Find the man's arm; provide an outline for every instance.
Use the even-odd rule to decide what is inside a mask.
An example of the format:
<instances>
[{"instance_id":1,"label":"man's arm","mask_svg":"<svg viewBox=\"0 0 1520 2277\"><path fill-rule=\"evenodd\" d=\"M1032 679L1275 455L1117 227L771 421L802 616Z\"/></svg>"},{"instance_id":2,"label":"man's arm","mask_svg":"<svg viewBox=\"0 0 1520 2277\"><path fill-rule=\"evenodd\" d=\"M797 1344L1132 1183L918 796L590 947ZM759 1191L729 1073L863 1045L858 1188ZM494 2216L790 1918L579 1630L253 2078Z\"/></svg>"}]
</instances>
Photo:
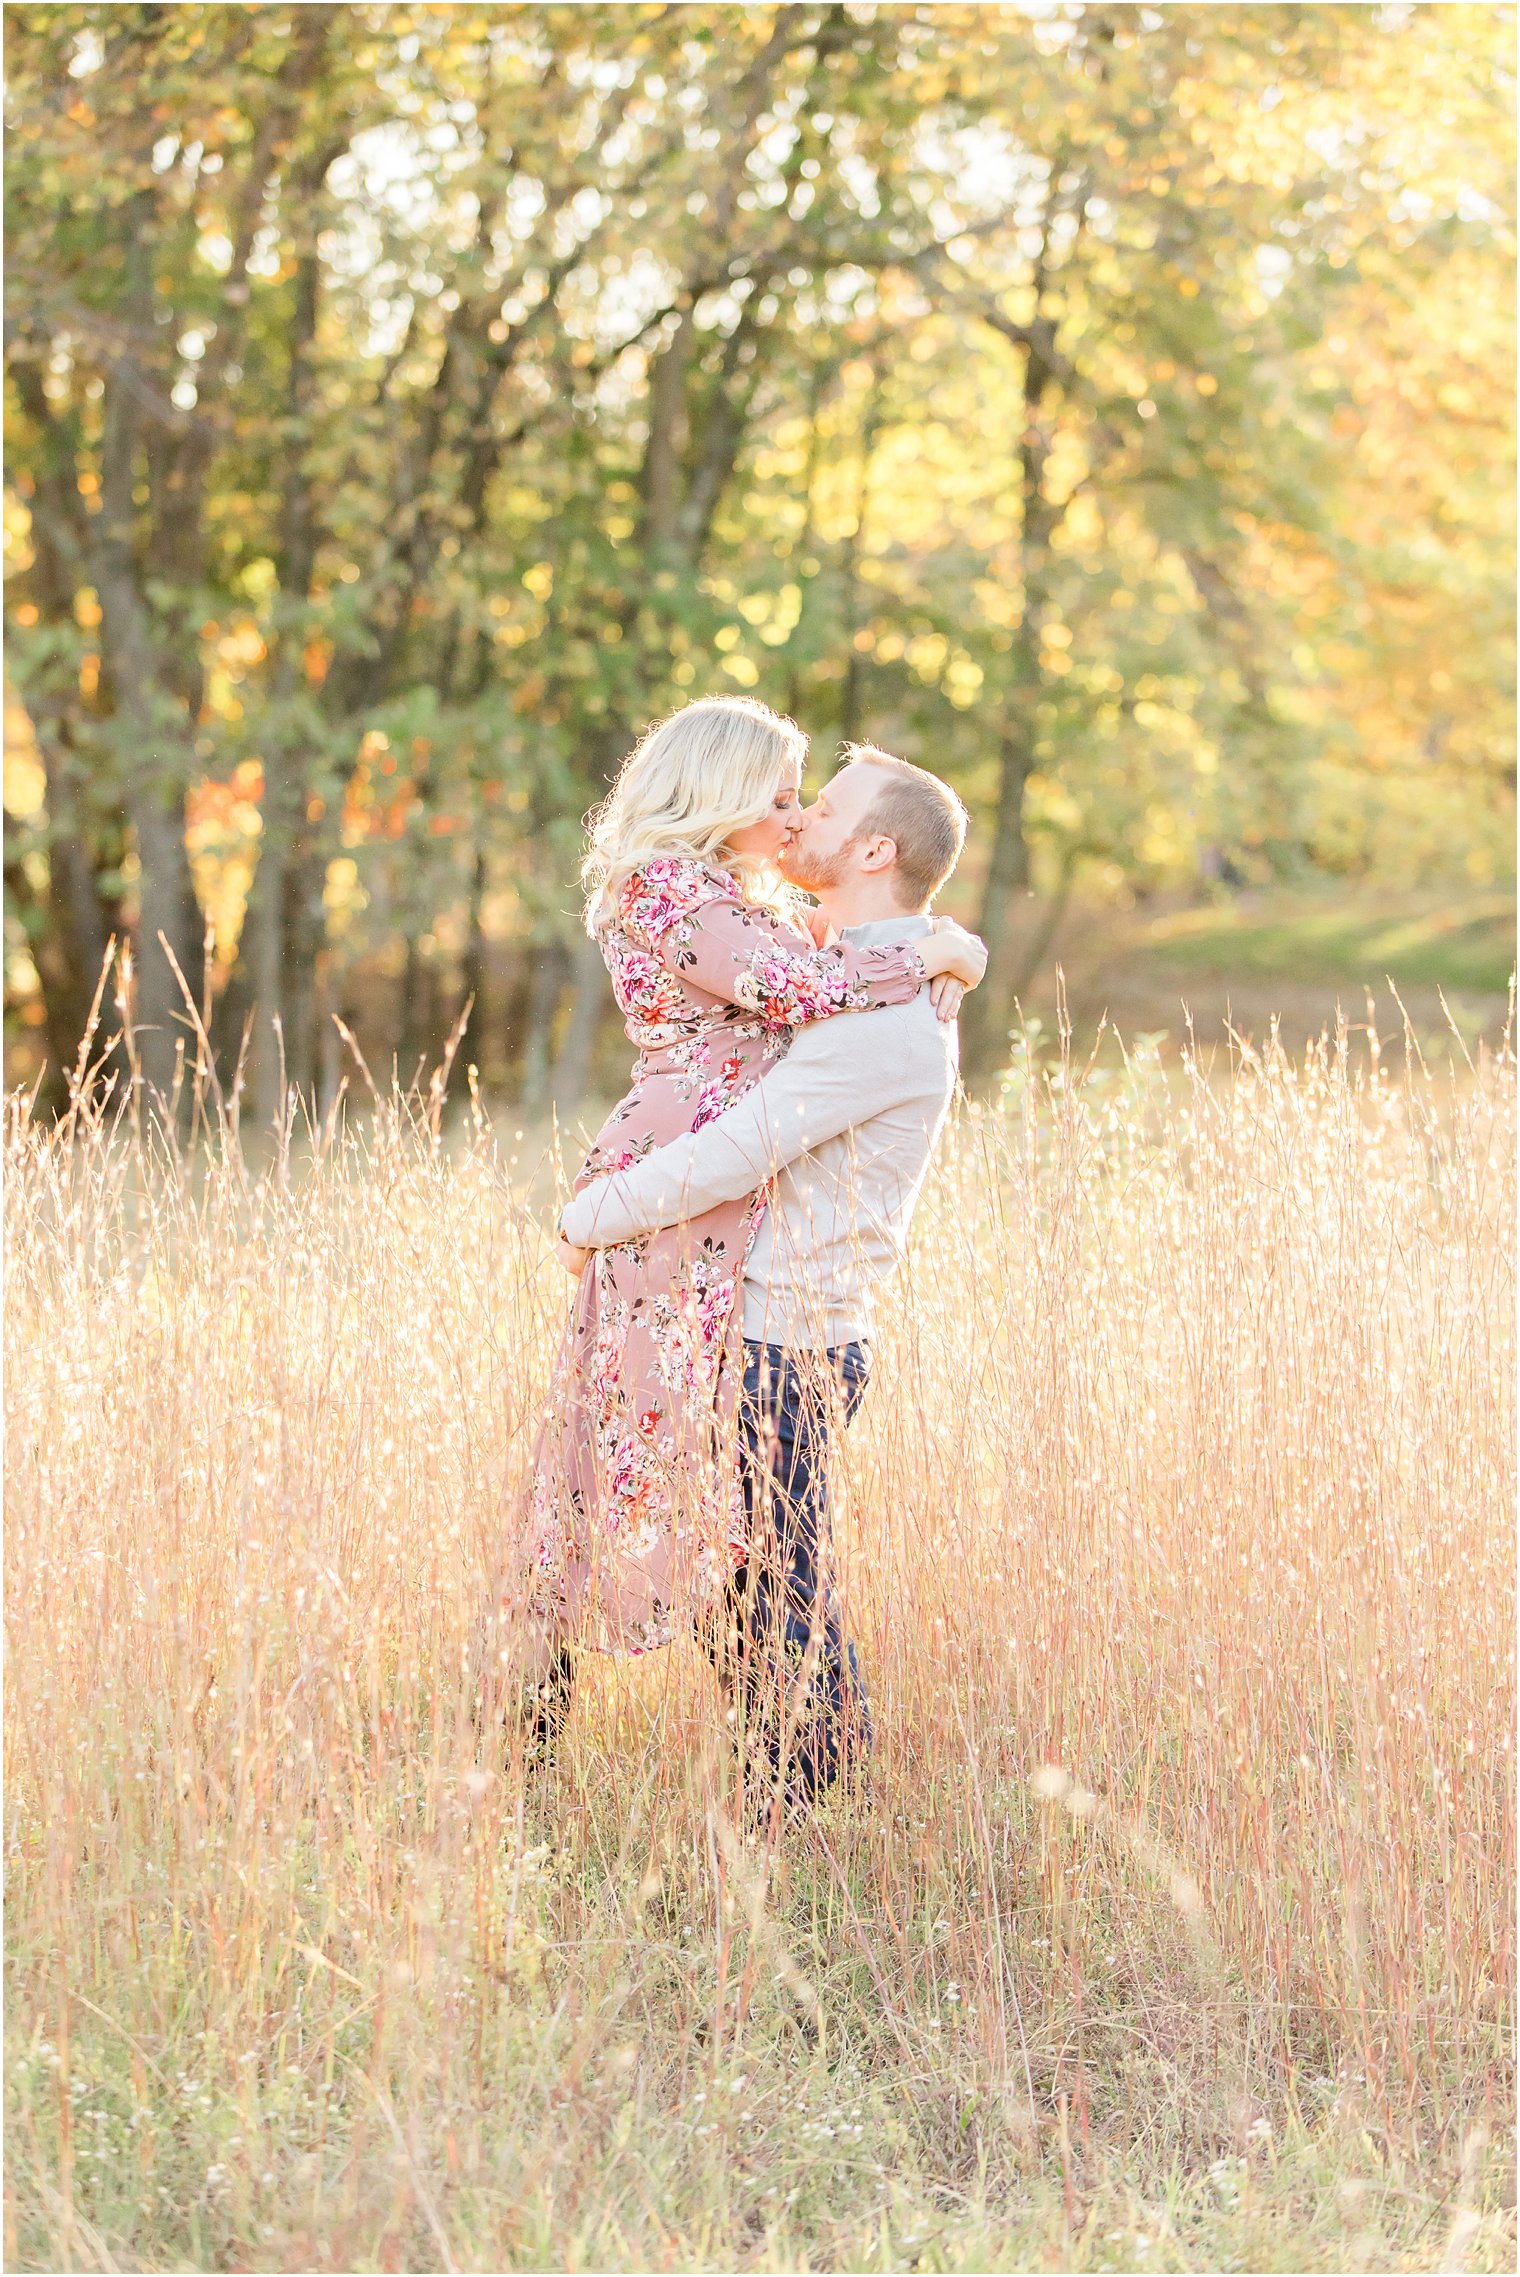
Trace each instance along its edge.
<instances>
[{"instance_id":1,"label":"man's arm","mask_svg":"<svg viewBox=\"0 0 1520 2277\"><path fill-rule=\"evenodd\" d=\"M811 1148L925 1090L924 1043L943 1049L936 1038L924 1038L905 1020L906 1006L837 1015L800 1031L787 1054L745 1097L708 1124L657 1149L626 1169L593 1182L572 1199L560 1220L565 1236L577 1247L604 1247L696 1216L718 1204L743 1197Z\"/></svg>"}]
</instances>

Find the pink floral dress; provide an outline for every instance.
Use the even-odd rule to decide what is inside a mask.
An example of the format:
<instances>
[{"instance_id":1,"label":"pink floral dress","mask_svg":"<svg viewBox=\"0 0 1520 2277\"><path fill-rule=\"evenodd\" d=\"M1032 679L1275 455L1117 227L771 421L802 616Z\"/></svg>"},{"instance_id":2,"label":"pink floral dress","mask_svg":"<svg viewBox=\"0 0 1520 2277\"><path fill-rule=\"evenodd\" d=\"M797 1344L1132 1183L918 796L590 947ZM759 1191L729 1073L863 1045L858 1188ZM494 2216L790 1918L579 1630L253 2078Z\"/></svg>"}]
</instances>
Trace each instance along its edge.
<instances>
[{"instance_id":1,"label":"pink floral dress","mask_svg":"<svg viewBox=\"0 0 1520 2277\"><path fill-rule=\"evenodd\" d=\"M768 1197L763 1191L594 1255L581 1277L534 1462L530 1535L534 1602L560 1632L599 1649L642 1651L670 1642L745 1557L743 1507L730 1422L743 1363L738 1293L745 1257ZM921 960L910 948L817 948L803 928L743 900L726 872L674 857L655 859L629 880L601 943L629 1038L640 1048L630 1091L604 1124L575 1182L580 1186L719 1116L785 1051L793 1028L838 1012L911 999L924 981Z\"/></svg>"}]
</instances>

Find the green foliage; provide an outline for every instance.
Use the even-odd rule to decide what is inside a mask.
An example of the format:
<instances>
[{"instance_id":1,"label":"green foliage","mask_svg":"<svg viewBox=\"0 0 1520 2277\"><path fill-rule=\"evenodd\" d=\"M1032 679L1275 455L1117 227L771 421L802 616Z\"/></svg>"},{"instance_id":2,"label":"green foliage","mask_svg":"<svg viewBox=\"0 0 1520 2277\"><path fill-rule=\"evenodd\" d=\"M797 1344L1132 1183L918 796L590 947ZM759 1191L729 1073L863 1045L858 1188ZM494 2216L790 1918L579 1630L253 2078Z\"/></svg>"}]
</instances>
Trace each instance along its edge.
<instances>
[{"instance_id":1,"label":"green foliage","mask_svg":"<svg viewBox=\"0 0 1520 2277\"><path fill-rule=\"evenodd\" d=\"M1287 915L1260 922L1234 909L1201 910L1155 924L1147 943L1159 959L1181 971L1265 974L1289 977L1309 966L1315 973L1375 988L1391 973L1406 981L1503 994L1515 966L1515 905L1512 893L1487 893L1453 903L1382 906L1374 912L1364 905L1300 906Z\"/></svg>"},{"instance_id":2,"label":"green foliage","mask_svg":"<svg viewBox=\"0 0 1520 2277\"><path fill-rule=\"evenodd\" d=\"M867 733L955 779L981 824L963 892L993 946L989 1017L1016 981L1011 908L1024 889L1386 872L1391 840L1437 812L1436 871L1501 875L1510 808L1510 108L1502 10L819 8L117 8L41 5L10 25L11 554L17 688L35 734L37 780L17 791L11 922L29 940L55 1063L76 1031L92 941L135 918L148 1023L167 1038L178 1001L154 946L159 931L196 968L202 911L217 926L221 1037L230 1053L249 1012L279 1013L292 1072L313 1079L322 1020L376 964L428 965L457 1004L494 939L561 960L512 1042L527 1062L562 1035L571 971L578 820L647 718L707 689L742 686L799 715L818 740ZM216 787L233 785L258 830L216 875L193 846ZM48 848L61 829L81 855L67 893ZM255 1030L255 1071L274 1065L267 1021Z\"/></svg>"}]
</instances>

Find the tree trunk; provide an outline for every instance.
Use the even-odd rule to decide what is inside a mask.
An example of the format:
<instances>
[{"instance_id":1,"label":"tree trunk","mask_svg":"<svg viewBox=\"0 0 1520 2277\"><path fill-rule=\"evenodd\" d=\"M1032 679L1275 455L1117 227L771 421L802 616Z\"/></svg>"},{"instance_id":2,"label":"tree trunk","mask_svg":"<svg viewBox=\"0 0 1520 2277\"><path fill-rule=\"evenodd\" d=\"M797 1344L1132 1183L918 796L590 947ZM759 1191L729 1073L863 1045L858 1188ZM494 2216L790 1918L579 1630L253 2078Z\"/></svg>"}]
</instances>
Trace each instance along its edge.
<instances>
[{"instance_id":1,"label":"tree trunk","mask_svg":"<svg viewBox=\"0 0 1520 2277\"><path fill-rule=\"evenodd\" d=\"M799 603L798 621L786 650L792 660L789 672L787 706L790 717L797 719L804 705L804 686L801 668L796 660L803 647L811 583L802 565L812 555L816 540L814 521L815 492L820 451L819 423L825 385L819 367L814 365L810 371L808 397L808 440L802 483L803 520L789 558L789 574L798 587Z\"/></svg>"},{"instance_id":2,"label":"tree trunk","mask_svg":"<svg viewBox=\"0 0 1520 2277\"><path fill-rule=\"evenodd\" d=\"M522 1106L525 1113L542 1113L549 1101L549 1053L553 1027L563 993L569 961L568 952L560 941L549 937L536 945L529 993L527 1025L522 1056Z\"/></svg>"},{"instance_id":3,"label":"tree trunk","mask_svg":"<svg viewBox=\"0 0 1520 2277\"><path fill-rule=\"evenodd\" d=\"M967 999L961 1022L968 1070L982 1073L1004 1046L1012 1013L1018 905L1028 894L1030 882L1029 852L1023 826L1027 782L1033 770L1032 717L1009 711L1001 740L999 785L991 854L976 925L988 947L988 971L982 986Z\"/></svg>"},{"instance_id":4,"label":"tree trunk","mask_svg":"<svg viewBox=\"0 0 1520 2277\"><path fill-rule=\"evenodd\" d=\"M487 1027L485 1002L486 944L483 928L483 909L488 872L483 829L478 832L469 894L466 945L462 964L459 1009L469 1002L471 1007L458 1051L459 1064L465 1068L482 1060Z\"/></svg>"},{"instance_id":5,"label":"tree trunk","mask_svg":"<svg viewBox=\"0 0 1520 2277\"><path fill-rule=\"evenodd\" d=\"M556 1108L566 1113L573 1109L585 1094L590 1074L595 1041L607 999L607 983L604 962L597 942L583 933L572 954L570 1011L562 1043L553 1068L550 1089Z\"/></svg>"},{"instance_id":6,"label":"tree trunk","mask_svg":"<svg viewBox=\"0 0 1520 2277\"><path fill-rule=\"evenodd\" d=\"M128 811L140 867L137 885L139 913L135 944L136 979L132 1011L138 1051L145 1079L166 1098L173 1085L179 1046L185 1036L186 1001L167 952L171 951L188 983L199 962L192 949L191 894L185 849L183 798L165 798L152 786L138 784L128 794Z\"/></svg>"},{"instance_id":7,"label":"tree trunk","mask_svg":"<svg viewBox=\"0 0 1520 2277\"><path fill-rule=\"evenodd\" d=\"M272 735L268 741L260 845L233 979L224 997L223 1052L237 1050L245 1020L253 1014L249 1077L251 1118L263 1126L282 1111L281 1077L309 1088L313 1073L311 964L322 948L326 928L321 898L325 867L306 842L301 784L296 765Z\"/></svg>"},{"instance_id":8,"label":"tree trunk","mask_svg":"<svg viewBox=\"0 0 1520 2277\"><path fill-rule=\"evenodd\" d=\"M687 430L686 375L696 329L691 302L687 295L671 340L654 361L649 380L648 434L642 473L645 551L653 567L666 563L676 544L682 487L681 470Z\"/></svg>"},{"instance_id":9,"label":"tree trunk","mask_svg":"<svg viewBox=\"0 0 1520 2277\"><path fill-rule=\"evenodd\" d=\"M337 1097L342 1069L341 1041L334 1017L338 1009L332 1000L335 983L334 962L331 950L324 948L318 955L315 973L315 1014L316 1028L317 1102L319 1119L325 1121Z\"/></svg>"},{"instance_id":10,"label":"tree trunk","mask_svg":"<svg viewBox=\"0 0 1520 2277\"><path fill-rule=\"evenodd\" d=\"M26 920L26 941L41 984L45 1062L39 1099L46 1108L60 1112L67 1105L69 1077L77 1061L78 1045L87 1019L93 984L84 986L85 968L70 928L66 895L61 889L55 851L48 891L38 896L20 860L5 862L5 883L8 900Z\"/></svg>"},{"instance_id":11,"label":"tree trunk","mask_svg":"<svg viewBox=\"0 0 1520 2277\"><path fill-rule=\"evenodd\" d=\"M189 771L188 724L181 706L158 678L152 620L140 589L134 549L134 500L145 391L141 376L123 350L110 371L105 390L101 445L100 511L89 532L89 562L101 612L101 651L116 711L124 729L125 812L136 840L139 865L134 1017L144 1078L165 1096L172 1085L184 998L159 937L166 941L187 979L199 963L193 925L194 899L184 835L184 795ZM125 208L129 314L142 336L152 334L152 194L142 193Z\"/></svg>"},{"instance_id":12,"label":"tree trunk","mask_svg":"<svg viewBox=\"0 0 1520 2277\"><path fill-rule=\"evenodd\" d=\"M282 809L287 803L281 760L272 749L265 755L266 775L260 843L240 945L239 963L247 968L239 999L251 993L254 1024L251 1046L250 1105L253 1121L262 1128L276 1119L281 1111L281 1054L278 1037L283 1031L283 985L286 926L286 833Z\"/></svg>"},{"instance_id":13,"label":"tree trunk","mask_svg":"<svg viewBox=\"0 0 1520 2277\"><path fill-rule=\"evenodd\" d=\"M845 669L839 734L847 744L859 739L862 719L864 670L862 653L856 644L865 616L858 574L858 563L870 498L871 459L881 411L881 381L879 368L872 379L862 432L861 459L854 526L845 541L844 568L844 625L846 641Z\"/></svg>"},{"instance_id":14,"label":"tree trunk","mask_svg":"<svg viewBox=\"0 0 1520 2277\"><path fill-rule=\"evenodd\" d=\"M303 842L286 872L283 971L285 1049L288 1081L310 1097L316 1085L318 1056L316 972L325 944L324 890L327 864L320 848Z\"/></svg>"},{"instance_id":15,"label":"tree trunk","mask_svg":"<svg viewBox=\"0 0 1520 2277\"><path fill-rule=\"evenodd\" d=\"M292 946L292 899L306 887L304 790L298 758L285 748L277 727L266 737L261 843L243 932L250 974L237 993L240 1016L255 1010L251 1077L253 1116L262 1124L278 1114L281 1061L292 1049L286 1010L286 963ZM294 170L290 186L299 214L293 233L298 247L288 351L286 417L292 439L280 512L278 571L282 598L306 605L319 538L318 513L305 447L316 394L310 357L319 315L320 267L315 245L322 217L321 187L342 142L336 139L312 153ZM297 617L280 631L272 687L275 712L291 702L301 683L303 634ZM302 1039L295 1055L304 1069L308 1057Z\"/></svg>"},{"instance_id":16,"label":"tree trunk","mask_svg":"<svg viewBox=\"0 0 1520 2277\"><path fill-rule=\"evenodd\" d=\"M170 952L188 982L199 966L192 913L195 906L185 846L183 792L173 781L166 788L153 781L144 767L128 788L125 807L139 863L137 886L138 917L134 945L135 984L131 1011L145 1080L166 1097L172 1085L186 1014L185 996L170 960Z\"/></svg>"},{"instance_id":17,"label":"tree trunk","mask_svg":"<svg viewBox=\"0 0 1520 2277\"><path fill-rule=\"evenodd\" d=\"M1057 934L1068 904L1075 861L1075 849L1068 848L1062 862L1056 890L1051 896L1035 930L1025 947L1014 982L1012 992L1014 999L1022 999L1038 975Z\"/></svg>"},{"instance_id":18,"label":"tree trunk","mask_svg":"<svg viewBox=\"0 0 1520 2277\"><path fill-rule=\"evenodd\" d=\"M33 950L43 988L47 1040L54 1079L47 1088L60 1099L78 1056L78 1047L107 952L108 929L74 791L68 775L69 760L38 721L36 742L45 772L47 812L51 826L48 854L49 887L40 914L42 933ZM24 881L15 880L18 894Z\"/></svg>"},{"instance_id":19,"label":"tree trunk","mask_svg":"<svg viewBox=\"0 0 1520 2277\"><path fill-rule=\"evenodd\" d=\"M435 996L434 969L411 932L408 937L402 983L397 1054L403 1088L409 1089L425 1078L426 1068L436 1040L433 1013Z\"/></svg>"},{"instance_id":20,"label":"tree trunk","mask_svg":"<svg viewBox=\"0 0 1520 2277\"><path fill-rule=\"evenodd\" d=\"M1049 439L1040 423L1043 403L1054 376L1049 358L1031 341L1025 346L1023 427L1019 447L1022 613L1011 656L1001 744L1001 773L992 854L978 923L990 953L984 984L968 999L967 1058L972 1073L982 1073L1006 1041L1016 991L1016 907L1029 882L1029 861L1023 823L1027 784L1034 767L1035 715L1041 682L1040 631L1046 610L1051 537L1057 517L1043 489Z\"/></svg>"}]
</instances>

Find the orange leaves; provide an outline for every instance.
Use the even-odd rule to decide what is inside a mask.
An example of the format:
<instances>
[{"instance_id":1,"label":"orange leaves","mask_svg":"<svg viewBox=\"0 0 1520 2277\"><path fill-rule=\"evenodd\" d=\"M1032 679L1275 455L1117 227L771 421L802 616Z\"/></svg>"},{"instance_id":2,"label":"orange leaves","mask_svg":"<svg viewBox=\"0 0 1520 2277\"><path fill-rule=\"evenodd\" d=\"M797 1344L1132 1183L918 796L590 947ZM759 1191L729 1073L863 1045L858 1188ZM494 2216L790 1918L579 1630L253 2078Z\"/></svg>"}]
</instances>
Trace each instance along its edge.
<instances>
[{"instance_id":1,"label":"orange leaves","mask_svg":"<svg viewBox=\"0 0 1520 2277\"><path fill-rule=\"evenodd\" d=\"M394 796L388 804L377 806L378 835L393 841L399 838L405 830L410 810L418 796L415 784L409 778L400 783Z\"/></svg>"},{"instance_id":2,"label":"orange leaves","mask_svg":"<svg viewBox=\"0 0 1520 2277\"><path fill-rule=\"evenodd\" d=\"M415 785L408 779L404 780L391 797L381 798L368 771L361 766L349 784L343 803L344 836L349 842L377 838L394 841L400 837L406 826L408 812L416 797Z\"/></svg>"},{"instance_id":3,"label":"orange leaves","mask_svg":"<svg viewBox=\"0 0 1520 2277\"><path fill-rule=\"evenodd\" d=\"M225 832L256 834L261 826L259 810L264 794L264 768L259 759L240 762L228 778L204 778L190 789L186 798L186 837L195 847L208 833Z\"/></svg>"},{"instance_id":4,"label":"orange leaves","mask_svg":"<svg viewBox=\"0 0 1520 2277\"><path fill-rule=\"evenodd\" d=\"M365 839L400 840L413 811L422 808L418 781L410 774L403 775L392 785L389 779L398 776L398 761L384 730L369 730L360 741L354 773L345 792L342 815L344 835L350 844ZM425 738L413 738L409 754L414 766L425 767L430 748Z\"/></svg>"},{"instance_id":5,"label":"orange leaves","mask_svg":"<svg viewBox=\"0 0 1520 2277\"><path fill-rule=\"evenodd\" d=\"M252 619L242 619L219 641L221 659L238 675L241 670L263 661L267 651L263 638Z\"/></svg>"}]
</instances>

